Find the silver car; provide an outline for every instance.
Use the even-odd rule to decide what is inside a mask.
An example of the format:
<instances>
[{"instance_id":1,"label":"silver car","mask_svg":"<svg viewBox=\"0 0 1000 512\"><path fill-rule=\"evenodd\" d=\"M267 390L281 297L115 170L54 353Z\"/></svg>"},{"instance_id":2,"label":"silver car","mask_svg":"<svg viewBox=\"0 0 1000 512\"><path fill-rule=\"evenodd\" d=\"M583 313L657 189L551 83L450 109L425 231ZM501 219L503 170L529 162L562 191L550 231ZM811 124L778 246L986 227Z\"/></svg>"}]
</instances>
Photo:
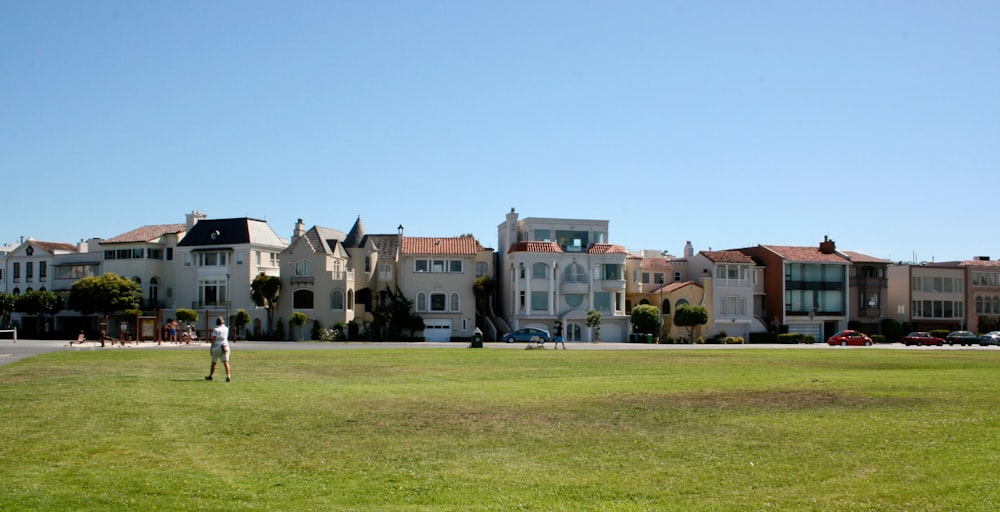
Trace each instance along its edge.
<instances>
[{"instance_id":1,"label":"silver car","mask_svg":"<svg viewBox=\"0 0 1000 512\"><path fill-rule=\"evenodd\" d=\"M991 331L979 337L979 343L981 346L994 345L1000 345L1000 331Z\"/></svg>"}]
</instances>

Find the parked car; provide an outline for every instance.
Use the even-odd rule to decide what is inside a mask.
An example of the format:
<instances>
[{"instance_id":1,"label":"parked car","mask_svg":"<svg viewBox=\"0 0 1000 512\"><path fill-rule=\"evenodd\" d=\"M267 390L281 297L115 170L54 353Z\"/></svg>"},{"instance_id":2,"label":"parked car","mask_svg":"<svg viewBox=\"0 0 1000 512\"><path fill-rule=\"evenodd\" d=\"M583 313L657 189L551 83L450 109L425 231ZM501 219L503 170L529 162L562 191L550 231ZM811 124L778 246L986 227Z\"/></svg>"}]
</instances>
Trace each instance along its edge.
<instances>
[{"instance_id":1,"label":"parked car","mask_svg":"<svg viewBox=\"0 0 1000 512\"><path fill-rule=\"evenodd\" d=\"M979 337L978 343L982 346L993 345L1000 345L1000 331L991 331Z\"/></svg>"},{"instance_id":2,"label":"parked car","mask_svg":"<svg viewBox=\"0 0 1000 512\"><path fill-rule=\"evenodd\" d=\"M910 333L900 339L906 346L913 345L929 346L931 345L942 346L946 340L933 336L928 332L919 331Z\"/></svg>"},{"instance_id":3,"label":"parked car","mask_svg":"<svg viewBox=\"0 0 1000 512\"><path fill-rule=\"evenodd\" d=\"M980 337L969 331L951 331L945 338L949 345L959 344L963 346L968 345L978 344Z\"/></svg>"},{"instance_id":4,"label":"parked car","mask_svg":"<svg viewBox=\"0 0 1000 512\"><path fill-rule=\"evenodd\" d=\"M509 343L518 342L537 342L544 343L550 341L551 337L549 332L545 330L534 328L522 328L509 333L504 334L501 339L505 342Z\"/></svg>"},{"instance_id":5,"label":"parked car","mask_svg":"<svg viewBox=\"0 0 1000 512\"><path fill-rule=\"evenodd\" d=\"M833 346L837 345L844 346L852 345L855 346L872 346L872 339L863 333L853 330L843 330L828 338L827 344Z\"/></svg>"}]
</instances>

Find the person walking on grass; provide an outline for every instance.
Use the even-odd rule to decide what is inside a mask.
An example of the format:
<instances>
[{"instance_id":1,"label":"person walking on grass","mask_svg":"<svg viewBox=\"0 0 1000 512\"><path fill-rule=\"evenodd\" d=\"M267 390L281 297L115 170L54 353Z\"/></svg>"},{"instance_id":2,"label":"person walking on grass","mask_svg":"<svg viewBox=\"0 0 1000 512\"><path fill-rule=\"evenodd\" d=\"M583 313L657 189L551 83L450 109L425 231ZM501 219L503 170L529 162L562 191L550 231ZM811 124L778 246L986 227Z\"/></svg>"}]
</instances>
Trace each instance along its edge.
<instances>
[{"instance_id":1,"label":"person walking on grass","mask_svg":"<svg viewBox=\"0 0 1000 512\"><path fill-rule=\"evenodd\" d=\"M204 378L209 381L213 380L217 362L221 359L225 367L226 373L226 382L231 382L230 351L228 340L228 334L229 330L221 316L217 318L216 325L212 332L211 339L212 344L210 348L212 359L210 374Z\"/></svg>"}]
</instances>

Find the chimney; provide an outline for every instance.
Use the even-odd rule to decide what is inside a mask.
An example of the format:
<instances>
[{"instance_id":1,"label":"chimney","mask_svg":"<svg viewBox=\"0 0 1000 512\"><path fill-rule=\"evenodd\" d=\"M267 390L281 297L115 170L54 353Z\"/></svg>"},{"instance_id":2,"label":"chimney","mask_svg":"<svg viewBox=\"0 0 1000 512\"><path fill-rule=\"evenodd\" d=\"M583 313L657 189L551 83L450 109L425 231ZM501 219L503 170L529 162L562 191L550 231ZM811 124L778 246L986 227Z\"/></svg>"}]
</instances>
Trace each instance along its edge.
<instances>
[{"instance_id":1,"label":"chimney","mask_svg":"<svg viewBox=\"0 0 1000 512\"><path fill-rule=\"evenodd\" d=\"M186 231L190 231L195 224L201 220L205 220L208 216L204 213L196 210L193 210L190 214L186 214Z\"/></svg>"},{"instance_id":2,"label":"chimney","mask_svg":"<svg viewBox=\"0 0 1000 512\"><path fill-rule=\"evenodd\" d=\"M834 240L829 240L827 236L824 236L824 240L819 245L819 249L821 253L826 254L833 254L836 249Z\"/></svg>"},{"instance_id":3,"label":"chimney","mask_svg":"<svg viewBox=\"0 0 1000 512\"><path fill-rule=\"evenodd\" d=\"M304 235L305 232L303 220L299 217L294 227L292 240L296 239Z\"/></svg>"},{"instance_id":4,"label":"chimney","mask_svg":"<svg viewBox=\"0 0 1000 512\"><path fill-rule=\"evenodd\" d=\"M684 247L683 254L685 259L686 258L692 258L694 254L694 250L691 241L687 241Z\"/></svg>"},{"instance_id":5,"label":"chimney","mask_svg":"<svg viewBox=\"0 0 1000 512\"><path fill-rule=\"evenodd\" d=\"M974 258L976 259L974 260L981 261L990 261L990 257L988 256L978 256Z\"/></svg>"}]
</instances>

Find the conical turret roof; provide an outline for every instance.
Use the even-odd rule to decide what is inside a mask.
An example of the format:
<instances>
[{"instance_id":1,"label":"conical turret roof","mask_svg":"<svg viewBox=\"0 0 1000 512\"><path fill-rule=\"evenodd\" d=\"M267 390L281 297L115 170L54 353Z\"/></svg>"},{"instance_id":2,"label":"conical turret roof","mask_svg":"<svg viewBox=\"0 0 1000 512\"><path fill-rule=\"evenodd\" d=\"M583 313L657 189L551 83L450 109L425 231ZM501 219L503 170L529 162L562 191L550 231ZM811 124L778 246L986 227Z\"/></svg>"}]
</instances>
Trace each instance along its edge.
<instances>
[{"instance_id":1,"label":"conical turret roof","mask_svg":"<svg viewBox=\"0 0 1000 512\"><path fill-rule=\"evenodd\" d=\"M367 233L359 214L356 221L348 233L344 243L345 247L360 247Z\"/></svg>"}]
</instances>

